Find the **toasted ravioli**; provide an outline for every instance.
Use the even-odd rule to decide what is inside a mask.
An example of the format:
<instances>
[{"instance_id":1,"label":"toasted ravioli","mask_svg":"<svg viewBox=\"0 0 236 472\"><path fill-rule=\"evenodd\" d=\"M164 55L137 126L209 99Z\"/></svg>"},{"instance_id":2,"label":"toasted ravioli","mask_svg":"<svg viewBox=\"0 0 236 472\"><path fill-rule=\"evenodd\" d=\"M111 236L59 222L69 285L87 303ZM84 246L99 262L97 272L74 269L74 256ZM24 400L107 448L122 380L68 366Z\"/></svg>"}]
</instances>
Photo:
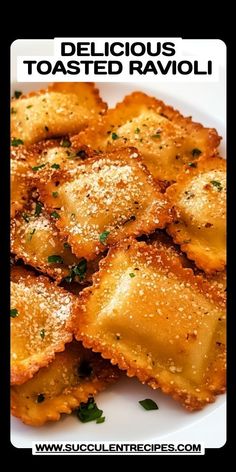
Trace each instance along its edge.
<instances>
[{"instance_id":1,"label":"toasted ravioli","mask_svg":"<svg viewBox=\"0 0 236 472\"><path fill-rule=\"evenodd\" d=\"M202 159L193 167L185 168L184 172L179 176L177 183L171 186L167 190L167 194L175 209L176 213L176 221L172 223L168 226L168 231L176 243L180 244L182 250L187 253L188 257L195 261L196 265L207 273L211 273L215 271L224 270L226 262L226 163L224 159L218 158Z\"/></svg>"},{"instance_id":2,"label":"toasted ravioli","mask_svg":"<svg viewBox=\"0 0 236 472\"><path fill-rule=\"evenodd\" d=\"M192 161L205 154L214 154L221 139L215 129L207 128L198 123L193 122L190 117L184 117L177 111L166 105L161 101L140 92L134 92L117 105L114 109L110 109L100 122L96 122L78 135L81 143L88 145L97 150L103 150L126 145L135 146L142 155L146 165L154 177L166 182L175 181L177 175L181 170L183 164Z\"/></svg>"},{"instance_id":3,"label":"toasted ravioli","mask_svg":"<svg viewBox=\"0 0 236 472\"><path fill-rule=\"evenodd\" d=\"M109 153L100 154L93 158L89 158L72 170L58 172L49 180L47 176L47 171L39 178L38 185L41 199L50 213L54 217L56 225L62 234L67 237L73 252L78 257L84 257L90 260L111 245L128 235L134 236L151 232L158 228L165 227L168 222L172 221L171 209L165 196L161 193L158 185L153 179L142 162L135 148L125 148ZM57 191L57 199L53 198L53 192Z\"/></svg>"},{"instance_id":4,"label":"toasted ravioli","mask_svg":"<svg viewBox=\"0 0 236 472\"><path fill-rule=\"evenodd\" d=\"M11 165L11 177L10 192L11 202L10 200L11 206L11 218L14 218L15 214L22 209L27 202L29 197L29 182L27 176L28 171L29 167L27 163L19 160L11 159L10 163Z\"/></svg>"},{"instance_id":5,"label":"toasted ravioli","mask_svg":"<svg viewBox=\"0 0 236 472\"><path fill-rule=\"evenodd\" d=\"M34 426L39 426L48 421L58 421L62 413L69 414L83 402L87 402L90 397L95 395L102 390L118 379L119 375L118 370L107 361L102 359L91 351L84 348L81 343L73 342L66 346L66 351L56 354L55 358L50 365L39 370L32 379L22 385L11 387L11 410L13 415L19 418L26 424Z\"/></svg>"},{"instance_id":6,"label":"toasted ravioli","mask_svg":"<svg viewBox=\"0 0 236 472\"><path fill-rule=\"evenodd\" d=\"M136 376L143 382L154 388L160 387L163 392L171 395L189 410L196 410L215 400L215 394L225 392L225 303L221 293L194 274L191 269L183 268L165 253L164 249L152 247L143 242L128 240L110 249L107 257L100 264L100 270L94 277L94 285L84 290L80 298L79 321L77 327L76 338L82 341L85 347L90 347L121 368L126 370L129 376Z\"/></svg>"},{"instance_id":7,"label":"toasted ravioli","mask_svg":"<svg viewBox=\"0 0 236 472\"><path fill-rule=\"evenodd\" d=\"M11 138L23 141L23 144L28 145L47 138L61 136L68 134L75 134L87 126L91 118L95 118L106 111L106 105L99 96L99 93L92 83L54 83L46 89L36 92L32 92L27 95L23 95L18 99L12 99L11 106L14 111L11 115Z\"/></svg>"},{"instance_id":8,"label":"toasted ravioli","mask_svg":"<svg viewBox=\"0 0 236 472\"><path fill-rule=\"evenodd\" d=\"M64 240L60 236L58 229L56 228L52 219L42 208L40 202L32 203L31 209L17 215L11 224L11 251L16 255L17 259L22 259L25 263L30 265L42 272L46 273L55 279L59 282L64 278L73 274L73 268L79 264L79 260L71 251L70 245ZM81 280L85 279L86 269L81 276Z\"/></svg>"},{"instance_id":9,"label":"toasted ravioli","mask_svg":"<svg viewBox=\"0 0 236 472\"><path fill-rule=\"evenodd\" d=\"M54 283L49 281L46 277L40 276L38 277L31 272L19 267L14 267L12 271L11 296L11 384L22 384L32 377L40 368L48 365L51 360L55 357L55 353L63 351L66 343L72 341L73 322L72 322L76 309L76 298L70 293L59 287Z\"/></svg>"}]
</instances>

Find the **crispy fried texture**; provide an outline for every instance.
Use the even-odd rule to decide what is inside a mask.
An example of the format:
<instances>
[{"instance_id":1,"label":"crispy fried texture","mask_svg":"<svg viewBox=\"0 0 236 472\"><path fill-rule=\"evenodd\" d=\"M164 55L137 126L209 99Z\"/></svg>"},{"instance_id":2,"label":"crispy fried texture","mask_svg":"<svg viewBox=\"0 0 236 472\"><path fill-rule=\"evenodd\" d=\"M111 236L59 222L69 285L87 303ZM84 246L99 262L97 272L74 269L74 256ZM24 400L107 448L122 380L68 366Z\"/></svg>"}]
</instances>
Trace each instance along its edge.
<instances>
[{"instance_id":1,"label":"crispy fried texture","mask_svg":"<svg viewBox=\"0 0 236 472\"><path fill-rule=\"evenodd\" d=\"M108 257L102 260L100 271L94 277L94 285L84 290L82 294L76 338L82 341L85 347L89 347L123 369L127 370L129 376L137 376L141 382L147 383L154 388L160 387L163 392L171 395L189 410L196 410L215 400L215 394L225 392L225 305L222 293L209 285L198 276L194 275L191 269L183 268L163 249L150 246L143 242L128 240L109 250Z\"/></svg>"},{"instance_id":2,"label":"crispy fried texture","mask_svg":"<svg viewBox=\"0 0 236 472\"><path fill-rule=\"evenodd\" d=\"M28 195L29 189L27 180L26 175L28 168L28 164L24 162L11 159L11 218L13 218L18 211L21 210L28 199Z\"/></svg>"},{"instance_id":3,"label":"crispy fried texture","mask_svg":"<svg viewBox=\"0 0 236 472\"><path fill-rule=\"evenodd\" d=\"M176 243L180 244L182 251L186 252L188 257L195 261L196 265L207 273L224 270L226 262L226 163L224 159L216 158L199 160L195 167L188 167L179 177L177 183L171 186L167 190L167 194L175 209L176 213L176 221L172 223L168 226L168 231Z\"/></svg>"},{"instance_id":4,"label":"crispy fried texture","mask_svg":"<svg viewBox=\"0 0 236 472\"><path fill-rule=\"evenodd\" d=\"M99 122L95 122L79 134L80 142L93 148L102 150L125 145L135 146L142 155L146 165L154 177L166 182L175 181L177 175L185 163L192 161L205 154L215 154L221 139L215 129L207 128L198 123L193 122L190 117L184 117L176 110L157 99L140 92L135 92L128 96L113 109L108 110L107 114Z\"/></svg>"},{"instance_id":5,"label":"crispy fried texture","mask_svg":"<svg viewBox=\"0 0 236 472\"><path fill-rule=\"evenodd\" d=\"M124 148L113 152L101 154L86 160L71 171L57 171L50 180L46 170L42 172L37 185L39 189L41 199L50 213L56 215L55 224L63 235L67 237L73 252L79 257L83 257L90 260L109 246L128 235L134 236L151 232L158 228L166 227L167 222L172 221L171 209L166 199L140 159L135 148ZM52 196L55 191L59 194L56 199Z\"/></svg>"},{"instance_id":6,"label":"crispy fried texture","mask_svg":"<svg viewBox=\"0 0 236 472\"><path fill-rule=\"evenodd\" d=\"M11 223L11 252L15 254L17 259L22 259L25 263L30 265L40 271L49 275L59 283L65 277L69 276L72 267L78 264L79 260L71 251L71 249L66 240L61 238L58 230L55 226L53 220L44 209L38 216L36 213L36 203L32 203L31 209L26 212L19 213ZM51 256L60 256L61 260L59 263L47 262Z\"/></svg>"},{"instance_id":7,"label":"crispy fried texture","mask_svg":"<svg viewBox=\"0 0 236 472\"><path fill-rule=\"evenodd\" d=\"M95 395L102 390L118 379L119 375L118 370L109 363L98 356L91 351L84 348L81 343L75 342L71 342L66 348L64 352L56 354L55 358L48 367L43 368L30 380L23 385L11 387L11 406L12 414L20 419L26 424L34 426L39 426L48 421L58 421L62 413L69 414L83 402L87 402L88 398Z\"/></svg>"},{"instance_id":8,"label":"crispy fried texture","mask_svg":"<svg viewBox=\"0 0 236 472\"><path fill-rule=\"evenodd\" d=\"M45 277L41 276L37 277L35 274L20 267L14 267L12 271L11 294L11 309L17 310L19 316L11 317L11 384L22 384L32 377L40 368L48 365L51 360L55 358L55 353L63 351L66 343L72 341L73 319L76 309L76 298L71 294L50 281Z\"/></svg>"},{"instance_id":9,"label":"crispy fried texture","mask_svg":"<svg viewBox=\"0 0 236 472\"><path fill-rule=\"evenodd\" d=\"M191 268L195 275L200 275L202 279L202 282L207 281L207 290L209 284L215 287L218 292L221 292L226 302L227 281L227 277L226 270L212 274L207 274L203 271L197 268L193 261L187 258L185 254L180 250L178 245L174 244L172 239L162 230L158 230L151 235L147 237L147 243L159 249L163 249L168 257L172 259L175 264L179 264L183 268Z\"/></svg>"},{"instance_id":10,"label":"crispy fried texture","mask_svg":"<svg viewBox=\"0 0 236 472\"><path fill-rule=\"evenodd\" d=\"M68 134L75 134L87 126L90 119L97 117L105 112L107 107L100 97L98 91L92 83L54 83L46 89L36 92L32 92L27 95L23 95L18 99L12 99L11 106L14 111L11 115L11 136L17 139L21 139L25 145L31 144L47 138L61 136Z\"/></svg>"}]
</instances>

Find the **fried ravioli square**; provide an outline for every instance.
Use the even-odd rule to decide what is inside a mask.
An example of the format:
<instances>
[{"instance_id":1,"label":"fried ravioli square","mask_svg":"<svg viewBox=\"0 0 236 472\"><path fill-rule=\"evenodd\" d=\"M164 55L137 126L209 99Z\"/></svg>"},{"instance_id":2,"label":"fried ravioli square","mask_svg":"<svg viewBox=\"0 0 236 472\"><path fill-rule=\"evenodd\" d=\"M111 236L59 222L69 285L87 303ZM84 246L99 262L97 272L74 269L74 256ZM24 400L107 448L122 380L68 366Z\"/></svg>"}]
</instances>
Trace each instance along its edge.
<instances>
[{"instance_id":1,"label":"fried ravioli square","mask_svg":"<svg viewBox=\"0 0 236 472\"><path fill-rule=\"evenodd\" d=\"M44 90L29 93L28 95L22 95L17 99L12 99L11 104L11 110L15 110L11 115L11 135L13 140L21 140L23 144L28 145L47 138L60 136L77 133L88 125L90 119L97 117L104 113L107 107L100 97L98 91L92 83L54 83Z\"/></svg>"},{"instance_id":2,"label":"fried ravioli square","mask_svg":"<svg viewBox=\"0 0 236 472\"><path fill-rule=\"evenodd\" d=\"M119 378L119 371L107 361L91 351L84 348L81 343L74 341L67 345L64 352L57 353L54 360L46 367L41 368L34 376L34 377L22 385L16 385L11 387L11 410L13 415L19 418L26 424L34 426L40 426L49 421L58 421L62 413L69 414L83 402L87 403L87 400L106 388Z\"/></svg>"},{"instance_id":3,"label":"fried ravioli square","mask_svg":"<svg viewBox=\"0 0 236 472\"><path fill-rule=\"evenodd\" d=\"M71 342L73 335L73 317L75 316L77 300L75 296L61 288L43 276L37 276L33 273L21 267L13 267L11 274L11 310L10 314L11 318L11 384L22 384L32 377L40 368L48 365L51 360L55 357L55 353L63 351L66 343Z\"/></svg>"},{"instance_id":4,"label":"fried ravioli square","mask_svg":"<svg viewBox=\"0 0 236 472\"><path fill-rule=\"evenodd\" d=\"M145 233L150 233L156 229L165 227L167 223L172 221L172 215L171 208L166 198L161 192L159 187L145 167L135 148L123 148L109 153L99 154L80 163L73 169L56 172L50 180L46 171L41 173L37 184L41 200L49 212L55 219L55 223L61 234L67 237L73 252L78 258L83 257L91 261L98 254L114 243L127 236L135 236ZM53 192L57 192L57 199L53 198Z\"/></svg>"},{"instance_id":5,"label":"fried ravioli square","mask_svg":"<svg viewBox=\"0 0 236 472\"><path fill-rule=\"evenodd\" d=\"M176 216L175 221L168 226L168 232L189 258L195 261L196 265L207 273L224 270L226 263L226 160L215 157L214 158L202 159L193 166L188 166L178 178L176 183L171 186L167 189L167 194L174 207Z\"/></svg>"},{"instance_id":6,"label":"fried ravioli square","mask_svg":"<svg viewBox=\"0 0 236 472\"><path fill-rule=\"evenodd\" d=\"M221 139L215 129L205 127L192 121L191 117L184 117L176 110L157 99L140 92L135 92L124 98L123 102L117 104L115 108L108 111L99 122L95 122L79 134L80 141L93 149L102 150L126 145L135 146L142 155L146 166L155 178L161 180L167 184L175 180L183 165L190 161L196 160L200 156L207 154L215 154Z\"/></svg>"},{"instance_id":7,"label":"fried ravioli square","mask_svg":"<svg viewBox=\"0 0 236 472\"><path fill-rule=\"evenodd\" d=\"M100 264L100 270L94 277L93 287L86 288L80 296L79 319L76 331L76 338L82 341L85 347L89 347L126 371L129 376L137 376L140 381L171 395L189 410L196 410L215 400L215 394L225 392L225 300L220 291L210 285L199 276L195 276L191 269L184 268L163 249L130 239L110 249L107 257Z\"/></svg>"}]
</instances>

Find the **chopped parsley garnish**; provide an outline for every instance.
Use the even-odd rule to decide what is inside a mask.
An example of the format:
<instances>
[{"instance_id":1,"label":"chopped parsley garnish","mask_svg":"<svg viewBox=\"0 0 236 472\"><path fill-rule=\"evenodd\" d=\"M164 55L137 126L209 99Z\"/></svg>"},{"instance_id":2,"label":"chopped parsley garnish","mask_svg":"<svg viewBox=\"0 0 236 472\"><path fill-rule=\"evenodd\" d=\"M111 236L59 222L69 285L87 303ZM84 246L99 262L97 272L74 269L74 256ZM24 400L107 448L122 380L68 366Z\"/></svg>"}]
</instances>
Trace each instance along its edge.
<instances>
[{"instance_id":1,"label":"chopped parsley garnish","mask_svg":"<svg viewBox=\"0 0 236 472\"><path fill-rule=\"evenodd\" d=\"M36 230L34 227L33 229L29 234L28 241L31 241L34 234Z\"/></svg>"},{"instance_id":2,"label":"chopped parsley garnish","mask_svg":"<svg viewBox=\"0 0 236 472\"><path fill-rule=\"evenodd\" d=\"M210 183L215 187L216 187L219 192L223 189L223 188L220 182L218 181L211 181Z\"/></svg>"},{"instance_id":3,"label":"chopped parsley garnish","mask_svg":"<svg viewBox=\"0 0 236 472\"><path fill-rule=\"evenodd\" d=\"M43 205L41 202L36 202L35 212L35 216L39 216L40 215L42 211Z\"/></svg>"},{"instance_id":4,"label":"chopped parsley garnish","mask_svg":"<svg viewBox=\"0 0 236 472\"><path fill-rule=\"evenodd\" d=\"M79 263L71 268L68 276L64 278L65 282L71 283L77 275L82 281L84 279L87 269L87 260L84 258L82 258Z\"/></svg>"},{"instance_id":5,"label":"chopped parsley garnish","mask_svg":"<svg viewBox=\"0 0 236 472\"><path fill-rule=\"evenodd\" d=\"M61 146L64 147L70 147L71 146L71 142L69 140L65 139L63 139L60 143Z\"/></svg>"},{"instance_id":6,"label":"chopped parsley garnish","mask_svg":"<svg viewBox=\"0 0 236 472\"><path fill-rule=\"evenodd\" d=\"M52 192L52 196L55 198L58 197L58 192Z\"/></svg>"},{"instance_id":7,"label":"chopped parsley garnish","mask_svg":"<svg viewBox=\"0 0 236 472\"><path fill-rule=\"evenodd\" d=\"M45 398L44 394L40 393L39 395L38 393L37 399L37 403L42 403L45 399Z\"/></svg>"},{"instance_id":8,"label":"chopped parsley garnish","mask_svg":"<svg viewBox=\"0 0 236 472\"><path fill-rule=\"evenodd\" d=\"M154 134L150 137L153 138L161 138L161 137L160 133L155 133L157 134Z\"/></svg>"},{"instance_id":9,"label":"chopped parsley garnish","mask_svg":"<svg viewBox=\"0 0 236 472\"><path fill-rule=\"evenodd\" d=\"M147 399L139 401L139 404L146 410L155 410L159 409L157 404L156 403L156 402L151 399Z\"/></svg>"},{"instance_id":10,"label":"chopped parsley garnish","mask_svg":"<svg viewBox=\"0 0 236 472\"><path fill-rule=\"evenodd\" d=\"M105 417L101 417L97 419L96 422L97 424L105 422Z\"/></svg>"},{"instance_id":11,"label":"chopped parsley garnish","mask_svg":"<svg viewBox=\"0 0 236 472\"><path fill-rule=\"evenodd\" d=\"M55 162L52 166L51 164L51 168L56 169L60 169L60 165L56 163Z\"/></svg>"},{"instance_id":12,"label":"chopped parsley garnish","mask_svg":"<svg viewBox=\"0 0 236 472\"><path fill-rule=\"evenodd\" d=\"M48 257L48 262L51 263L56 263L63 264L63 260L61 256L59 255L51 255L49 256Z\"/></svg>"},{"instance_id":13,"label":"chopped parsley garnish","mask_svg":"<svg viewBox=\"0 0 236 472\"><path fill-rule=\"evenodd\" d=\"M98 409L98 408L93 398L90 398L87 403L81 403L78 409L77 410L77 416L81 422L85 423L88 422L100 419L102 417L103 411L103 410ZM105 420L103 420L99 422L103 422Z\"/></svg>"},{"instance_id":14,"label":"chopped parsley garnish","mask_svg":"<svg viewBox=\"0 0 236 472\"><path fill-rule=\"evenodd\" d=\"M41 329L40 334L41 339L44 339L45 335L45 329Z\"/></svg>"},{"instance_id":15,"label":"chopped parsley garnish","mask_svg":"<svg viewBox=\"0 0 236 472\"><path fill-rule=\"evenodd\" d=\"M136 133L134 134L136 134L140 133L140 129L137 127L134 132Z\"/></svg>"},{"instance_id":16,"label":"chopped parsley garnish","mask_svg":"<svg viewBox=\"0 0 236 472\"><path fill-rule=\"evenodd\" d=\"M16 309L11 309L10 312L10 317L14 318L17 317L18 317L18 310Z\"/></svg>"},{"instance_id":17,"label":"chopped parsley garnish","mask_svg":"<svg viewBox=\"0 0 236 472\"><path fill-rule=\"evenodd\" d=\"M51 214L51 218L52 217L56 219L60 219L60 215L55 211L54 210Z\"/></svg>"},{"instance_id":18,"label":"chopped parsley garnish","mask_svg":"<svg viewBox=\"0 0 236 472\"><path fill-rule=\"evenodd\" d=\"M197 148L194 148L191 152L191 153L193 157L197 157L203 152Z\"/></svg>"},{"instance_id":19,"label":"chopped parsley garnish","mask_svg":"<svg viewBox=\"0 0 236 472\"><path fill-rule=\"evenodd\" d=\"M67 249L68 247L68 249L71 248L70 244L66 242L62 245L65 246L63 247Z\"/></svg>"},{"instance_id":20,"label":"chopped parsley garnish","mask_svg":"<svg viewBox=\"0 0 236 472\"><path fill-rule=\"evenodd\" d=\"M28 223L30 220L30 216L28 214L24 213L23 212L22 216L24 220Z\"/></svg>"},{"instance_id":21,"label":"chopped parsley garnish","mask_svg":"<svg viewBox=\"0 0 236 472\"><path fill-rule=\"evenodd\" d=\"M25 144L24 143L21 139L13 138L11 141L11 145L13 146L17 146Z\"/></svg>"},{"instance_id":22,"label":"chopped parsley garnish","mask_svg":"<svg viewBox=\"0 0 236 472\"><path fill-rule=\"evenodd\" d=\"M129 274L130 278L134 278L135 276L135 274L133 273L131 273Z\"/></svg>"},{"instance_id":23,"label":"chopped parsley garnish","mask_svg":"<svg viewBox=\"0 0 236 472\"><path fill-rule=\"evenodd\" d=\"M32 168L33 171L37 171L42 168L45 167L45 164L40 164L42 165L34 166Z\"/></svg>"},{"instance_id":24,"label":"chopped parsley garnish","mask_svg":"<svg viewBox=\"0 0 236 472\"><path fill-rule=\"evenodd\" d=\"M114 132L112 132L111 136L113 140L119 139L119 136Z\"/></svg>"},{"instance_id":25,"label":"chopped parsley garnish","mask_svg":"<svg viewBox=\"0 0 236 472\"><path fill-rule=\"evenodd\" d=\"M188 165L189 166L195 168L197 167L197 164L193 162L189 162Z\"/></svg>"},{"instance_id":26,"label":"chopped parsley garnish","mask_svg":"<svg viewBox=\"0 0 236 472\"><path fill-rule=\"evenodd\" d=\"M100 234L99 239L100 243L104 244L104 245L106 244L106 240L108 236L110 233L110 231L104 231L104 232Z\"/></svg>"},{"instance_id":27,"label":"chopped parsley garnish","mask_svg":"<svg viewBox=\"0 0 236 472\"><path fill-rule=\"evenodd\" d=\"M80 378L84 378L89 377L92 373L93 370L90 364L86 361L82 361L80 365L79 366L78 371L78 375Z\"/></svg>"},{"instance_id":28,"label":"chopped parsley garnish","mask_svg":"<svg viewBox=\"0 0 236 472\"><path fill-rule=\"evenodd\" d=\"M17 100L22 94L22 92L21 91L17 91L17 89L14 93L14 96Z\"/></svg>"},{"instance_id":29,"label":"chopped parsley garnish","mask_svg":"<svg viewBox=\"0 0 236 472\"><path fill-rule=\"evenodd\" d=\"M32 105L29 105L25 108L29 109L32 108Z\"/></svg>"},{"instance_id":30,"label":"chopped parsley garnish","mask_svg":"<svg viewBox=\"0 0 236 472\"><path fill-rule=\"evenodd\" d=\"M16 114L17 112L17 110L16 109L12 107L11 110L11 114Z\"/></svg>"},{"instance_id":31,"label":"chopped parsley garnish","mask_svg":"<svg viewBox=\"0 0 236 472\"><path fill-rule=\"evenodd\" d=\"M49 130L49 129L46 125L44 128L47 133Z\"/></svg>"}]
</instances>

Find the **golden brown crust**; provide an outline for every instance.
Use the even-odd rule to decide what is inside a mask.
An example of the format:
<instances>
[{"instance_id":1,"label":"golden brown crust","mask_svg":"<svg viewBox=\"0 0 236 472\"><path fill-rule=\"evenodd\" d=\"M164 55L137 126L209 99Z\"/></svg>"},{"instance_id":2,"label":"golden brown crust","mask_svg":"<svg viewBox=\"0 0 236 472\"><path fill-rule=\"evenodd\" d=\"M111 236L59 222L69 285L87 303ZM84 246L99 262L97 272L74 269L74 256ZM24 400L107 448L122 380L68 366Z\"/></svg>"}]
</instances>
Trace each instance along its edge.
<instances>
[{"instance_id":1,"label":"golden brown crust","mask_svg":"<svg viewBox=\"0 0 236 472\"><path fill-rule=\"evenodd\" d=\"M183 172L178 176L177 183L167 188L167 195L175 209L176 215L176 221L170 224L167 229L169 233L189 258L195 261L196 265L207 273L224 270L226 263L226 163L224 159L213 157L215 158L201 159L196 163L195 167L186 167Z\"/></svg>"},{"instance_id":2,"label":"golden brown crust","mask_svg":"<svg viewBox=\"0 0 236 472\"><path fill-rule=\"evenodd\" d=\"M30 265L41 272L49 275L59 283L70 274L71 268L79 263L79 259L72 254L70 246L60 235L58 230L55 226L52 218L43 209L37 216L36 211L40 204L39 202L34 202L29 209L27 208L23 213L19 213L11 223L11 250L17 259L22 259L24 263ZM58 260L58 262L53 262L53 258Z\"/></svg>"},{"instance_id":3,"label":"golden brown crust","mask_svg":"<svg viewBox=\"0 0 236 472\"><path fill-rule=\"evenodd\" d=\"M118 379L119 375L118 369L89 350L84 349L81 343L73 342L66 346L65 352L55 354L55 358L48 367L44 367L30 380L23 385L11 387L11 410L13 415L19 418L26 424L34 426L40 426L49 421L58 421L62 413L69 414L83 402L87 402L88 398L95 395L106 388Z\"/></svg>"},{"instance_id":4,"label":"golden brown crust","mask_svg":"<svg viewBox=\"0 0 236 472\"><path fill-rule=\"evenodd\" d=\"M72 341L73 319L75 315L77 302L75 297L71 294L50 281L45 277L36 275L20 267L13 267L11 274L11 309L13 312L13 317L11 313L11 384L22 384L32 377L40 368L48 365L51 360L55 358L55 353L63 351L66 343ZM14 315L16 309L16 317Z\"/></svg>"},{"instance_id":5,"label":"golden brown crust","mask_svg":"<svg viewBox=\"0 0 236 472\"><path fill-rule=\"evenodd\" d=\"M201 409L207 403L214 401L216 393L225 392L225 302L221 291L210 285L200 276L195 276L191 269L183 268L164 249L148 246L144 243L128 240L111 249L106 257L100 264L100 270L94 277L94 285L84 290L80 296L79 322L77 325L76 338L82 341L85 347L89 347L126 371L129 376L137 376L140 381L147 383L154 388L160 388L178 400L189 410Z\"/></svg>"},{"instance_id":6,"label":"golden brown crust","mask_svg":"<svg viewBox=\"0 0 236 472\"><path fill-rule=\"evenodd\" d=\"M11 115L11 137L17 139L21 139L26 146L44 139L76 133L87 126L90 120L101 115L105 112L107 107L100 97L98 91L92 83L80 83L57 83L50 85L47 89L34 92L24 95L17 99L12 99L11 106L14 111Z\"/></svg>"},{"instance_id":7,"label":"golden brown crust","mask_svg":"<svg viewBox=\"0 0 236 472\"><path fill-rule=\"evenodd\" d=\"M72 247L72 251L79 257L84 257L89 260L122 238L130 235L135 236L153 231L157 228L165 227L168 222L172 221L171 209L165 196L160 192L159 187L143 164L135 148L124 148L108 153L102 153L86 160L74 169L68 170L62 169L55 173L50 180L46 168L39 174L37 186L39 190L41 199L50 213L56 215L55 223L60 231L68 240ZM52 196L55 190L58 194L56 203Z\"/></svg>"},{"instance_id":8,"label":"golden brown crust","mask_svg":"<svg viewBox=\"0 0 236 472\"><path fill-rule=\"evenodd\" d=\"M143 157L146 165L154 177L168 183L176 180L176 176L181 170L183 165L190 161L196 160L200 156L217 154L217 148L221 139L215 129L207 128L198 123L193 122L191 117L184 117L176 110L157 99L140 92L135 92L125 97L123 101L117 104L115 108L108 111L99 121L95 121L85 130L79 133L79 138L82 144L90 145L93 149L102 150L127 145L136 147Z\"/></svg>"}]
</instances>

